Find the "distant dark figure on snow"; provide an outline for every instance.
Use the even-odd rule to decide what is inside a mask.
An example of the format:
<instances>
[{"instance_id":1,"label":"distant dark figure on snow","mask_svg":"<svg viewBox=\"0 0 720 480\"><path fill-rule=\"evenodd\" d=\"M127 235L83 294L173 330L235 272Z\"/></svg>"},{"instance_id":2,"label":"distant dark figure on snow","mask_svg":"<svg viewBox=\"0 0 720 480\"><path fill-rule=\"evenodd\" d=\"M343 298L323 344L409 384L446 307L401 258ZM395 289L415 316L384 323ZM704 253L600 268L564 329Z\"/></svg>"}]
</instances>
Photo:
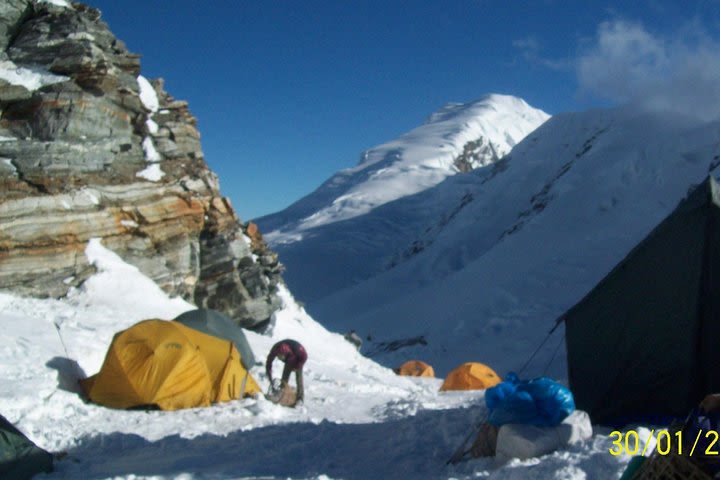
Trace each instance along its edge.
<instances>
[{"instance_id":1,"label":"distant dark figure on snow","mask_svg":"<svg viewBox=\"0 0 720 480\"><path fill-rule=\"evenodd\" d=\"M356 330L352 330L343 337L349 342L356 346L357 350L359 351L361 347L362 343L362 339L360 337L355 331Z\"/></svg>"},{"instance_id":2,"label":"distant dark figure on snow","mask_svg":"<svg viewBox=\"0 0 720 480\"><path fill-rule=\"evenodd\" d=\"M288 384L290 374L294 371L296 375L297 391L296 401L292 406L304 401L303 367L307 359L307 353L304 347L297 341L291 339L287 339L276 343L269 352L266 362L266 373L271 385L273 385L272 368L272 363L276 357L285 363L281 379L280 390L284 391Z\"/></svg>"}]
</instances>

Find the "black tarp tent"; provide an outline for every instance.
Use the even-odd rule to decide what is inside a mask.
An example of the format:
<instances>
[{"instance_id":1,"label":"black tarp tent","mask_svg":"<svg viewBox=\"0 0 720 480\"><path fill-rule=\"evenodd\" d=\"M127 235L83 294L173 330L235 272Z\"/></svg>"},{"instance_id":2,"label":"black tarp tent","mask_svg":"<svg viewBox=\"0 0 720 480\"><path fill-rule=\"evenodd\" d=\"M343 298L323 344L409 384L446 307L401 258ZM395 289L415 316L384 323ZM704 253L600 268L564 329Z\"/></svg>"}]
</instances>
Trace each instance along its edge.
<instances>
[{"instance_id":1,"label":"black tarp tent","mask_svg":"<svg viewBox=\"0 0 720 480\"><path fill-rule=\"evenodd\" d=\"M558 320L565 322L569 382L578 407L589 412L595 422L616 423L627 420L685 416L708 393L720 391L720 188L712 176L698 186L588 294Z\"/></svg>"},{"instance_id":2,"label":"black tarp tent","mask_svg":"<svg viewBox=\"0 0 720 480\"><path fill-rule=\"evenodd\" d=\"M202 308L185 312L174 319L188 327L208 334L228 340L234 343L241 356L241 361L244 367L248 370L255 365L256 359L241 327L229 317L215 310Z\"/></svg>"},{"instance_id":3,"label":"black tarp tent","mask_svg":"<svg viewBox=\"0 0 720 480\"><path fill-rule=\"evenodd\" d=\"M35 475L43 472L48 473L53 470L53 459L52 454L38 447L4 417L0 414L0 477L4 480L26 480L31 478Z\"/></svg>"}]
</instances>

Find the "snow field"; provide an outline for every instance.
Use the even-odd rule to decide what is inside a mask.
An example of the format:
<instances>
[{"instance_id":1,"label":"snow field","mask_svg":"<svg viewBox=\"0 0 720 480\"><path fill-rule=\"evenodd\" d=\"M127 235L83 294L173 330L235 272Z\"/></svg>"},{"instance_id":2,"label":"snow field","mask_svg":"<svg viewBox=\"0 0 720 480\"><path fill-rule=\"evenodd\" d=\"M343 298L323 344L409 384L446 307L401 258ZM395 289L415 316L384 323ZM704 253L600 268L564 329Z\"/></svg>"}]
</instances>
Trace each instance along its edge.
<instances>
[{"instance_id":1,"label":"snow field","mask_svg":"<svg viewBox=\"0 0 720 480\"><path fill-rule=\"evenodd\" d=\"M410 478L564 478L573 479L618 477L627 459L610 457L607 435L596 435L592 443L537 459L500 465L490 458L446 468L445 462L483 412L483 392L438 392L441 380L402 377L362 356L339 335L323 329L298 306L285 288L281 292L285 307L276 314L274 331L270 337L248 332L248 341L261 359L275 341L288 337L300 340L310 353L306 369L306 405L293 409L277 406L261 398L239 400L202 408L170 412L113 410L84 402L78 394L76 378L98 372L113 334L145 318L172 318L193 306L181 300L169 298L151 281L93 239L85 253L100 271L65 299L33 299L0 293L0 379L4 387L0 392L0 412L40 446L51 451L65 451L69 455L56 463L56 471L42 478L184 479L275 478L315 479ZM264 389L268 384L260 364L251 371Z\"/></svg>"}]
</instances>

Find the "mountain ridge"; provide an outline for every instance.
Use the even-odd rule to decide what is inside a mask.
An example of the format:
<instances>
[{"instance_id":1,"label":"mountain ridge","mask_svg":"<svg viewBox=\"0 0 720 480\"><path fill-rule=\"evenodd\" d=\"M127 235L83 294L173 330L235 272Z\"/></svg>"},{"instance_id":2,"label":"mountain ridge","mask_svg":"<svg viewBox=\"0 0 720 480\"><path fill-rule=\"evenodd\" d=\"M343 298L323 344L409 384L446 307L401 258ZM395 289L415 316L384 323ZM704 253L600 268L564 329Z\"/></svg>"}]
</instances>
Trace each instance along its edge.
<instances>
[{"instance_id":1,"label":"mountain ridge","mask_svg":"<svg viewBox=\"0 0 720 480\"><path fill-rule=\"evenodd\" d=\"M266 234L266 238L271 245L293 242L306 230L362 215L381 205L401 197L413 194L435 185L448 176L492 163L509 151L511 147L548 118L547 114L531 107L522 99L506 95L488 94L478 100L462 104L456 103L448 104L429 116L423 124L390 141L364 151L358 165L341 170L326 181L316 190L280 212L255 219Z\"/></svg>"}]
</instances>

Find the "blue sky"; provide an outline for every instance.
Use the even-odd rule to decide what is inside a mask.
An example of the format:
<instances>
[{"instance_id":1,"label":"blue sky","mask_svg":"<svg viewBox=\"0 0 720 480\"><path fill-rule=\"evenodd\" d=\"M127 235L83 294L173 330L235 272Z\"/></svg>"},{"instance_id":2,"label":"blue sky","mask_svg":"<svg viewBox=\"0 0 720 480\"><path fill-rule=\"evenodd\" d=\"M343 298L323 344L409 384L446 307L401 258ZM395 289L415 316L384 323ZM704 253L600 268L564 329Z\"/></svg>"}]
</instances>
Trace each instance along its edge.
<instances>
[{"instance_id":1,"label":"blue sky","mask_svg":"<svg viewBox=\"0 0 720 480\"><path fill-rule=\"evenodd\" d=\"M468 102L493 92L515 95L551 114L588 109L645 97L644 103L665 107L669 99L682 98L684 107L716 112L706 96L720 96L719 40L720 4L718 0L605 2L578 0L453 0L445 1L409 0L330 0L320 1L228 0L200 1L86 0L99 9L113 32L134 52L142 55L142 74L149 78L164 77L169 94L187 101L197 119L206 160L220 178L222 193L230 198L242 221L280 210L313 190L336 171L357 164L363 150L392 139L422 123L429 114L448 102Z\"/></svg>"}]
</instances>

